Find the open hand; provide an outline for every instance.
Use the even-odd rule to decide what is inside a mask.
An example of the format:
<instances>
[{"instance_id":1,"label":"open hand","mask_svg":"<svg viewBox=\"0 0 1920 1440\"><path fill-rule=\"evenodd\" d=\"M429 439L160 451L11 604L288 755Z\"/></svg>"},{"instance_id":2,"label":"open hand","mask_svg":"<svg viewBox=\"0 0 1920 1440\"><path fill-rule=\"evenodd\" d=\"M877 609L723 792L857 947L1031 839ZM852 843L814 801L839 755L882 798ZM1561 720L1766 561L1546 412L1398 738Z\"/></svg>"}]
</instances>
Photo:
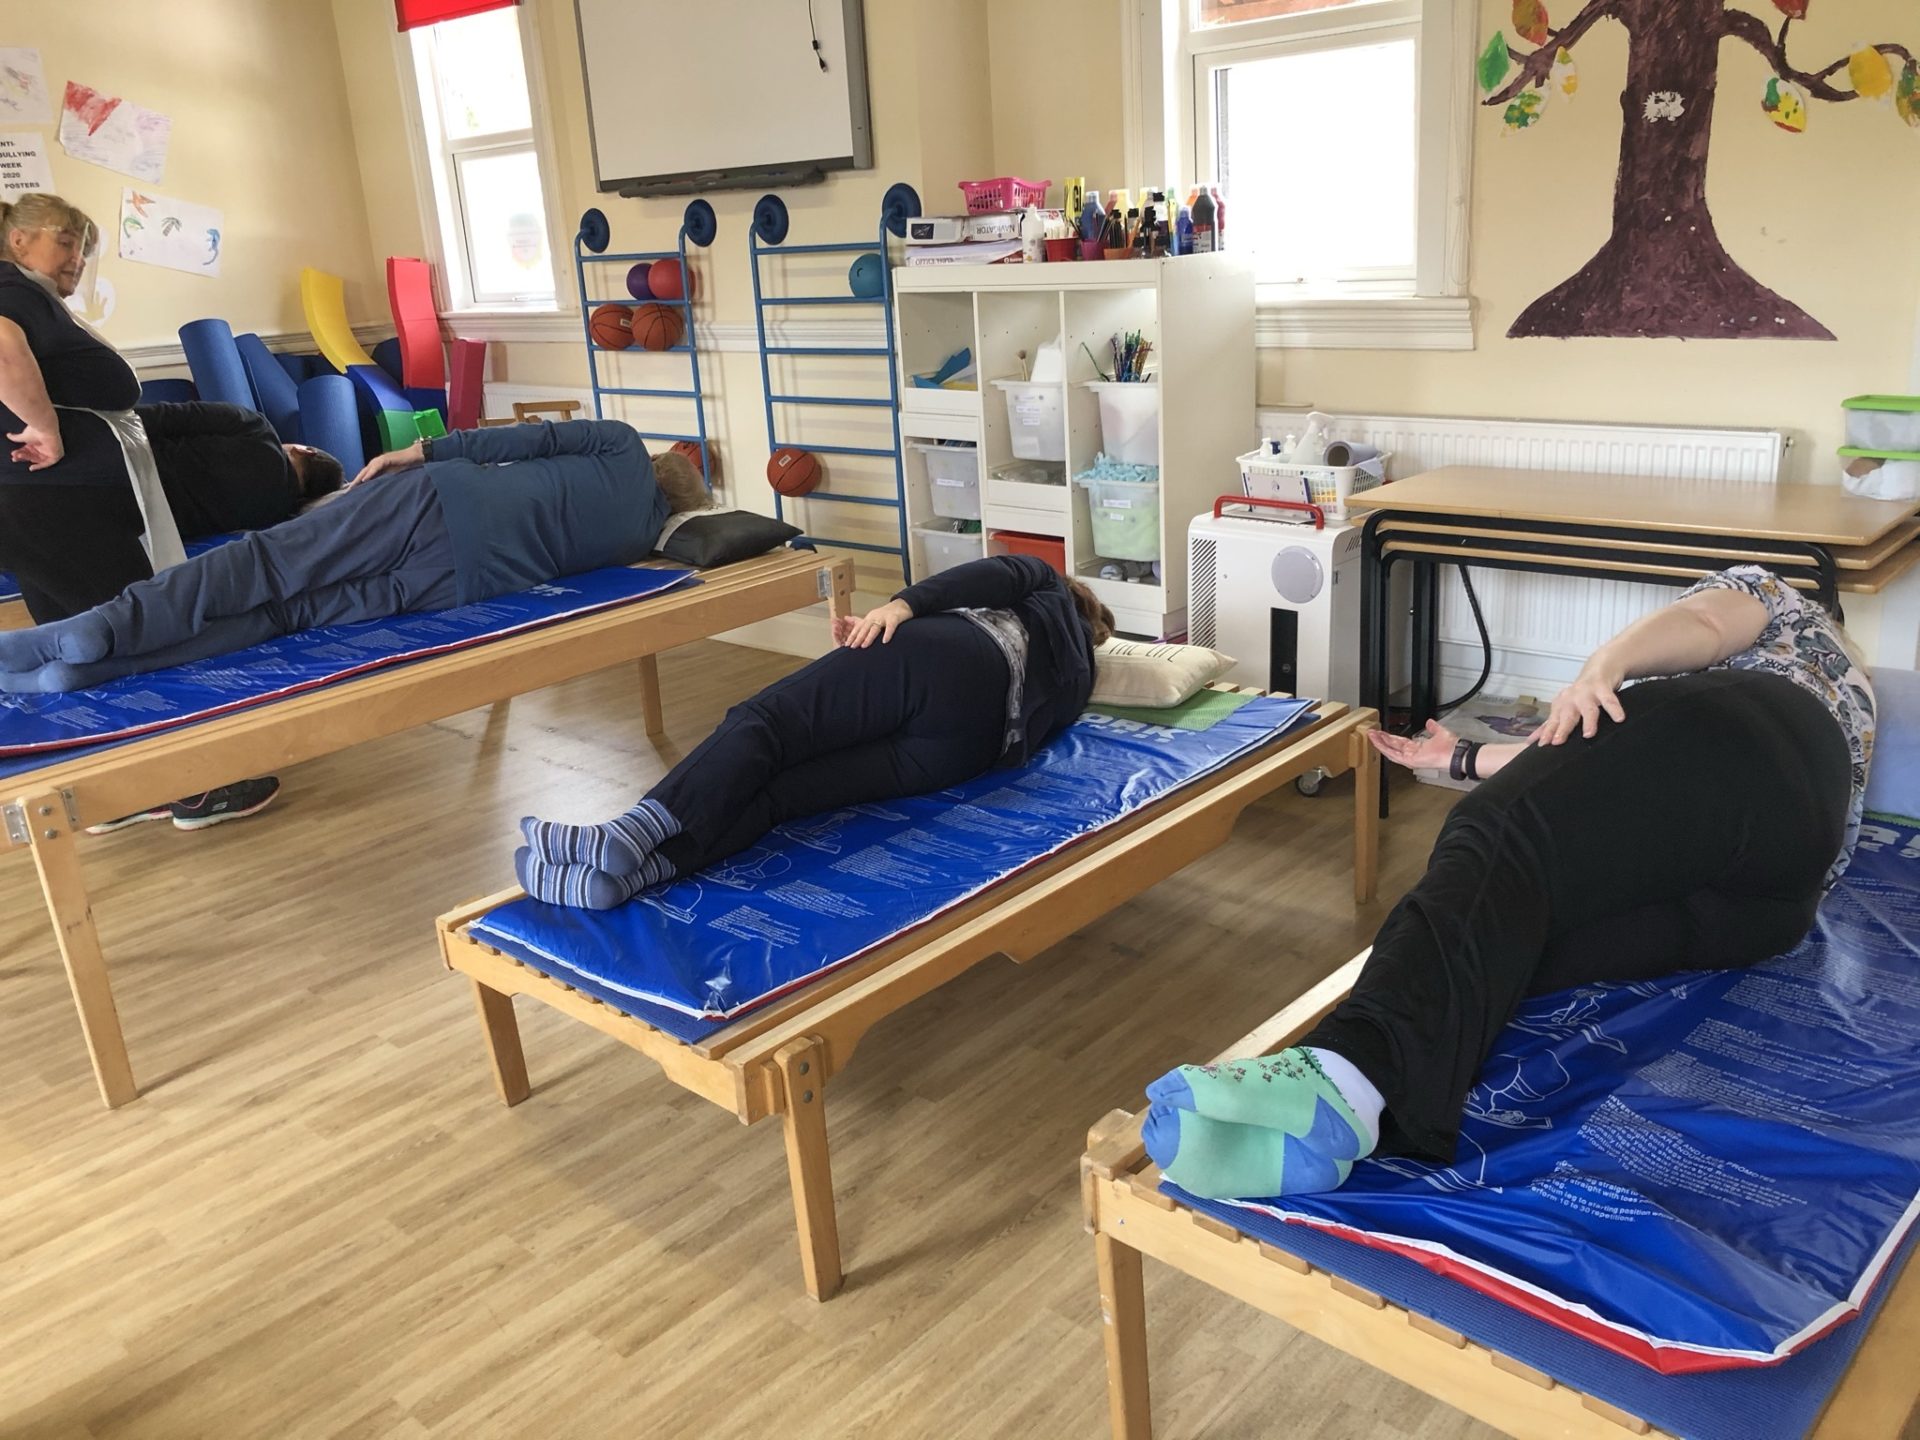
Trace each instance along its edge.
<instances>
[{"instance_id":1,"label":"open hand","mask_svg":"<svg viewBox=\"0 0 1920 1440\"><path fill-rule=\"evenodd\" d=\"M367 462L346 488L351 488L395 470L417 467L425 463L423 444L417 440L403 449L384 453Z\"/></svg>"},{"instance_id":2,"label":"open hand","mask_svg":"<svg viewBox=\"0 0 1920 1440\"><path fill-rule=\"evenodd\" d=\"M868 648L877 637L884 644L889 642L900 625L913 618L913 612L904 601L894 599L861 617L836 617L834 621L834 638L837 645L849 648Z\"/></svg>"},{"instance_id":3,"label":"open hand","mask_svg":"<svg viewBox=\"0 0 1920 1440\"><path fill-rule=\"evenodd\" d=\"M6 438L16 443L11 457L15 463L25 463L32 472L46 469L59 463L64 457L64 444L57 423L43 428L29 423L17 432L10 432Z\"/></svg>"},{"instance_id":4,"label":"open hand","mask_svg":"<svg viewBox=\"0 0 1920 1440\"><path fill-rule=\"evenodd\" d=\"M1603 711L1617 722L1625 722L1625 712L1617 694L1619 678L1583 669L1581 674L1554 698L1548 718L1532 736L1533 743L1544 745L1561 745L1577 731L1586 739L1593 739L1598 729L1599 716Z\"/></svg>"},{"instance_id":5,"label":"open hand","mask_svg":"<svg viewBox=\"0 0 1920 1440\"><path fill-rule=\"evenodd\" d=\"M1398 736L1377 728L1367 732L1367 738L1385 758L1406 768L1448 771L1458 736L1436 721L1429 720L1424 735L1413 737Z\"/></svg>"}]
</instances>

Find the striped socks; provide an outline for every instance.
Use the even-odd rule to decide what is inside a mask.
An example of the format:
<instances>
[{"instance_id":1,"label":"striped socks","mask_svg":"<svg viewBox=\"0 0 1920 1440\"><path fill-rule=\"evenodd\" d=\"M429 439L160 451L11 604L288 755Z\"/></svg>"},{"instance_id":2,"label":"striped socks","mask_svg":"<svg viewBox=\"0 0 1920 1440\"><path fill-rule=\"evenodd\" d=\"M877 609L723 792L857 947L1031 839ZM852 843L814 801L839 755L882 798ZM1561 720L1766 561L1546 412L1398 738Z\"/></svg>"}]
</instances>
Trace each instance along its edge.
<instances>
[{"instance_id":1,"label":"striped socks","mask_svg":"<svg viewBox=\"0 0 1920 1440\"><path fill-rule=\"evenodd\" d=\"M515 870L522 888L535 898L549 904L599 910L613 909L647 888L678 878L676 870L664 857L654 853L644 857L636 870L629 874L614 874L587 864L556 863L542 858L527 846L515 850Z\"/></svg>"},{"instance_id":2,"label":"striped socks","mask_svg":"<svg viewBox=\"0 0 1920 1440\"><path fill-rule=\"evenodd\" d=\"M656 801L647 797L620 816L598 825L569 825L526 817L520 827L534 858L551 867L585 866L615 877L637 876L660 843L680 833L680 823Z\"/></svg>"}]
</instances>

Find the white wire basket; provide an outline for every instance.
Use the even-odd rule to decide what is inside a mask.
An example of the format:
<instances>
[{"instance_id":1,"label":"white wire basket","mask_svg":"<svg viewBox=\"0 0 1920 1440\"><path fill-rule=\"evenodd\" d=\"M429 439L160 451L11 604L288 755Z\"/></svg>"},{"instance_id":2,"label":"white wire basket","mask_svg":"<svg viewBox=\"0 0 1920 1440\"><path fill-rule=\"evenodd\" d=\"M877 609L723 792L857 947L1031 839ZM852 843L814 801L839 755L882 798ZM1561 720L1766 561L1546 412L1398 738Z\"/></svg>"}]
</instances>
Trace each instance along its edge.
<instances>
[{"instance_id":1,"label":"white wire basket","mask_svg":"<svg viewBox=\"0 0 1920 1440\"><path fill-rule=\"evenodd\" d=\"M1238 457L1244 494L1250 497L1310 503L1321 507L1332 518L1345 519L1347 498L1384 484L1386 464L1392 455L1388 451L1355 466L1299 465L1285 462L1259 449Z\"/></svg>"}]
</instances>

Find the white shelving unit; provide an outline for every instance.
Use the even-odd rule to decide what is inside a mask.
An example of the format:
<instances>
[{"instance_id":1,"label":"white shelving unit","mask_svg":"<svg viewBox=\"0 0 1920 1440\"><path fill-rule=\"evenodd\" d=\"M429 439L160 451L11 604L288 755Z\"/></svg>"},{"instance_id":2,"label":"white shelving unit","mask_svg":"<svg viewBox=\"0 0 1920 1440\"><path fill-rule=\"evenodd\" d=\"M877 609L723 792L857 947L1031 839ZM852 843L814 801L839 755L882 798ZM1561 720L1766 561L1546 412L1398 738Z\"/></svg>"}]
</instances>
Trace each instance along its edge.
<instances>
[{"instance_id":1,"label":"white shelving unit","mask_svg":"<svg viewBox=\"0 0 1920 1440\"><path fill-rule=\"evenodd\" d=\"M1088 582L1113 610L1122 632L1156 639L1185 633L1187 524L1220 494L1238 491L1237 457L1256 441L1252 276L1245 260L1228 254L1159 259L1000 266L901 267L894 270L902 436L974 443L981 480L982 554L990 531L1007 531L1061 539L1068 570ZM1100 378L1088 349L1109 369L1109 338L1136 329L1154 344L1149 364L1160 391L1160 581L1102 581L1086 492L1070 478L1091 468L1102 446L1098 404L1083 382ZM992 380L1024 378L1024 367L1048 339L1061 341L1067 374L1061 411L1064 463L1050 466L1063 484L1023 483L995 476L1015 461L1005 400ZM914 578L928 574L923 530L936 521L924 456L910 447L905 470ZM932 371L961 347L971 347L979 366L979 390L914 389L906 377Z\"/></svg>"}]
</instances>

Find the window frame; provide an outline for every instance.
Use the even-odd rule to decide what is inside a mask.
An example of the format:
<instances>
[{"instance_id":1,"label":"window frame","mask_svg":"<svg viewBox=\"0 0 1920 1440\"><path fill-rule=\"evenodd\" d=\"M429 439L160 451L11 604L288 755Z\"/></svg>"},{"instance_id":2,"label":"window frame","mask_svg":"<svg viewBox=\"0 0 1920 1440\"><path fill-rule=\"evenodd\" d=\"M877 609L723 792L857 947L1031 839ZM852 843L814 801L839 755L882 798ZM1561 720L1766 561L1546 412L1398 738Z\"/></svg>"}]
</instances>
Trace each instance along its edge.
<instances>
[{"instance_id":1,"label":"window frame","mask_svg":"<svg viewBox=\"0 0 1920 1440\"><path fill-rule=\"evenodd\" d=\"M1468 226L1475 105L1468 72L1477 7L1438 0L1389 0L1197 29L1190 24L1191 0L1120 0L1122 15L1124 162L1130 187L1167 177L1181 190L1211 171L1211 76L1221 65L1314 48L1364 44L1412 32L1416 48L1416 245L1413 275L1352 277L1337 286L1272 283L1257 284L1256 341L1264 347L1303 348L1473 349L1472 304L1468 294Z\"/></svg>"},{"instance_id":2,"label":"window frame","mask_svg":"<svg viewBox=\"0 0 1920 1440\"><path fill-rule=\"evenodd\" d=\"M430 121L423 106L422 83L434 83L428 71L427 28L394 33L394 51L426 258L432 263L435 305L461 335L471 332L458 321L492 318L510 325L518 317L538 323L571 311L570 257L558 241L567 232L559 221L558 196L560 173L555 158L536 15L537 0L523 0L511 7L518 25L529 100L530 126L451 140L440 133L437 114ZM523 301L477 293L461 192L461 157L531 152L539 171L548 254L554 289L551 300L536 298Z\"/></svg>"}]
</instances>

